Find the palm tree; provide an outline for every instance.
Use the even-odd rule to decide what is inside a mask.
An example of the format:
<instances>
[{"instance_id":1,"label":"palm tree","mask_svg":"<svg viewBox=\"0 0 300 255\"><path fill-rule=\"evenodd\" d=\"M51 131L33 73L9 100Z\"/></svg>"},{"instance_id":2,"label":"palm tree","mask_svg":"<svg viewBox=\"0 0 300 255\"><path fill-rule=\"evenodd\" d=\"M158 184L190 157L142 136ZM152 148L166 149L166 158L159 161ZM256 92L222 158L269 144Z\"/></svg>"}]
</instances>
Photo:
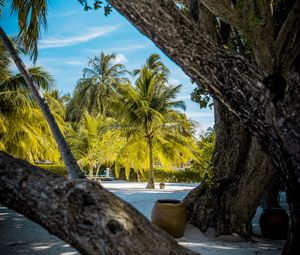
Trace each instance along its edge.
<instances>
[{"instance_id":1,"label":"palm tree","mask_svg":"<svg viewBox=\"0 0 300 255\"><path fill-rule=\"evenodd\" d=\"M151 70L147 64L138 72L139 76L136 81L134 87L129 84L120 86L118 90L118 100L115 101L120 113L122 114L122 118L129 141L139 141L141 145L147 146L149 163L149 180L146 188L154 188L154 157L153 152L155 147L159 147L165 152L158 154L159 159L164 161L165 155L171 156L169 152L174 148L174 144L181 145L176 148L183 148L188 145L186 139L177 131L179 124L177 114L181 114L173 109L180 108L184 109L184 102L174 100L180 89L181 85L175 86L171 86L166 83L167 79L163 72L159 72L157 69ZM170 133L172 130L177 132Z\"/></svg>"},{"instance_id":2,"label":"palm tree","mask_svg":"<svg viewBox=\"0 0 300 255\"><path fill-rule=\"evenodd\" d=\"M85 178L76 161L61 131L58 126L54 117L49 108L47 103L39 92L38 88L29 72L26 70L25 66L13 45L0 25L0 37L3 43L24 79L33 97L41 109L47 121L55 140L57 143L62 157L64 161L70 178ZM37 58L37 44L40 33L40 26L46 27L47 0L43 0L31 1L13 0L11 5L14 12L18 13L18 21L20 30L18 37L18 41L24 45L25 51L31 53L35 61ZM0 3L3 7L4 0Z\"/></svg>"},{"instance_id":3,"label":"palm tree","mask_svg":"<svg viewBox=\"0 0 300 255\"><path fill-rule=\"evenodd\" d=\"M123 83L129 81L123 76L129 71L126 71L124 65L119 63L115 63L116 58L116 54L107 54L107 55L102 52L100 56L96 56L92 58L88 61L88 67L83 69L83 78L79 80L74 92L74 95L69 105L68 110L68 118L78 120L83 111L86 110L92 114L97 114L99 113L106 116L110 115L108 107L109 101L110 96L114 93L116 88L118 84Z\"/></svg>"},{"instance_id":4,"label":"palm tree","mask_svg":"<svg viewBox=\"0 0 300 255\"><path fill-rule=\"evenodd\" d=\"M125 143L125 139L121 136L121 132L116 122L113 118L105 117L100 114L96 116L91 115L86 111L81 118L79 124L73 123L75 126L73 132L69 136L68 140L73 150L78 161L83 167L87 167L89 170L89 176L92 177L94 168L97 167L97 175L101 166L104 165L108 166L112 165L115 161L119 152Z\"/></svg>"},{"instance_id":5,"label":"palm tree","mask_svg":"<svg viewBox=\"0 0 300 255\"><path fill-rule=\"evenodd\" d=\"M36 104L26 89L25 81L20 74L13 75L10 69L10 59L5 50L0 43L0 62L2 74L0 77L0 124L1 128L0 137L0 149L6 151L14 156L21 157L33 163L38 160L44 160L46 159L57 162L59 159L59 154L56 146L46 122L41 111ZM54 82L52 76L50 75L40 67L33 67L28 70L40 90L48 91ZM64 128L64 123L60 116L56 114L56 117L61 128Z\"/></svg>"}]
</instances>

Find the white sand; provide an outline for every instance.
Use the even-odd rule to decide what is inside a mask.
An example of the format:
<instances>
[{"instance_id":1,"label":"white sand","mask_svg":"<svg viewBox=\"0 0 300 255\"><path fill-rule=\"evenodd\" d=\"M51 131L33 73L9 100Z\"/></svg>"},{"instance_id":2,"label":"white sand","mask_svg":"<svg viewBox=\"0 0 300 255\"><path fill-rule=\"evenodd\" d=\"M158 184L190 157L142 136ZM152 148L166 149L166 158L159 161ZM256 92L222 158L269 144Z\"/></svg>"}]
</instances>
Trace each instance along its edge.
<instances>
[{"instance_id":1,"label":"white sand","mask_svg":"<svg viewBox=\"0 0 300 255\"><path fill-rule=\"evenodd\" d=\"M0 255L26 254L57 255L74 255L79 253L62 241L49 233L41 227L22 216L0 205ZM267 255L280 255L284 241L273 241L261 239L256 239L252 242L246 242L235 236L222 236L218 238L214 238L212 233L203 234L196 228L189 224L186 229L184 237L177 239L179 243L187 247L204 255L236 255L241 254L250 255L254 254ZM162 199L166 198L173 199L183 199L188 192L196 186L195 184L166 184L165 190L160 190L158 182L156 185L156 190L145 190L146 183L135 183L120 181L113 181L111 182L102 182L103 186L111 191L134 206L147 217L150 218L151 210L154 203L157 199ZM258 224L258 214L253 221L254 230L259 233Z\"/></svg>"}]
</instances>

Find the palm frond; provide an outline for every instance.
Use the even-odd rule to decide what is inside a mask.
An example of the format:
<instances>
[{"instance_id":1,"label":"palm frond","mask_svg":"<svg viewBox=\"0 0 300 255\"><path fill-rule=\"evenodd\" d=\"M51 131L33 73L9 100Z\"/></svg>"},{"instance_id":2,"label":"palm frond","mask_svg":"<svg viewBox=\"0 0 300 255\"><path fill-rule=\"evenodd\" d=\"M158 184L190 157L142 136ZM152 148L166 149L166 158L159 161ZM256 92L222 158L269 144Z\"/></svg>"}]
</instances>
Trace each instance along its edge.
<instances>
[{"instance_id":1,"label":"palm frond","mask_svg":"<svg viewBox=\"0 0 300 255\"><path fill-rule=\"evenodd\" d=\"M12 13L17 14L18 18L19 32L18 38L18 42L23 45L26 51L30 53L31 57L36 61L38 54L38 40L41 34L41 29L46 29L47 25L46 14L47 16L47 0L28 1L24 0L20 1L21 0L12 0L11 3Z\"/></svg>"}]
</instances>

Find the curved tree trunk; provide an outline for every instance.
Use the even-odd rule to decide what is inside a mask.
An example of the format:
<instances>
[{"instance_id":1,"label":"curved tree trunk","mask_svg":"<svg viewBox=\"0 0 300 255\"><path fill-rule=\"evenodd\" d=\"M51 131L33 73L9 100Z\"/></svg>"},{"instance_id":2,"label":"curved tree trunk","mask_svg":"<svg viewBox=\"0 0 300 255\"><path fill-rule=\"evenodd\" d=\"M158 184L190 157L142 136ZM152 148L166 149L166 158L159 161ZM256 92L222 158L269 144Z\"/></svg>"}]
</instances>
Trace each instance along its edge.
<instances>
[{"instance_id":1,"label":"curved tree trunk","mask_svg":"<svg viewBox=\"0 0 300 255\"><path fill-rule=\"evenodd\" d=\"M34 166L22 160L16 159L0 151L0 202L13 209L46 228L51 233L64 240L78 250L81 254L92 255L98 254L105 255L139 254L144 255L156 254L161 255L194 255L199 254L181 246L169 235L152 224L145 217L129 204L123 201L102 187L99 183L85 179L65 180L63 177Z\"/></svg>"},{"instance_id":2,"label":"curved tree trunk","mask_svg":"<svg viewBox=\"0 0 300 255\"><path fill-rule=\"evenodd\" d=\"M204 232L209 228L215 228L216 235L236 233L247 239L251 233L251 221L256 211L257 206L265 189L275 172L270 161L262 150L257 141L244 127L240 126L238 119L215 100L214 102L215 110L215 117L216 143L213 158L213 178L205 180L201 185L188 194L184 201L187 206L191 223L198 227Z\"/></svg>"},{"instance_id":3,"label":"curved tree trunk","mask_svg":"<svg viewBox=\"0 0 300 255\"><path fill-rule=\"evenodd\" d=\"M85 178L84 174L80 169L75 158L74 157L65 139L60 130L52 113L51 112L49 107L46 101L40 94L30 74L26 69L24 64L18 54L11 42L4 31L0 25L0 37L3 43L9 52L12 58L23 77L28 87L31 92L33 97L41 109L43 114L47 121L58 147L67 169L68 174L71 179L78 178Z\"/></svg>"}]
</instances>

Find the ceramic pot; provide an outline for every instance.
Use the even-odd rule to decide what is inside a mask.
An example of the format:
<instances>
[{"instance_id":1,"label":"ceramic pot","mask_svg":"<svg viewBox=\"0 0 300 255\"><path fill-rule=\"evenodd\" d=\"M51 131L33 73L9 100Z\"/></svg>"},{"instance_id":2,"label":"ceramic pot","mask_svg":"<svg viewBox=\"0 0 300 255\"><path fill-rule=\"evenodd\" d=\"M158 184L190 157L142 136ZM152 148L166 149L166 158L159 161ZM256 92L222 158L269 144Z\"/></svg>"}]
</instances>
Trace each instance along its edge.
<instances>
[{"instance_id":1,"label":"ceramic pot","mask_svg":"<svg viewBox=\"0 0 300 255\"><path fill-rule=\"evenodd\" d=\"M264 208L259 221L262 234L263 237L266 238L274 240L283 240L287 238L289 226L289 217L285 210L281 208Z\"/></svg>"},{"instance_id":2,"label":"ceramic pot","mask_svg":"<svg viewBox=\"0 0 300 255\"><path fill-rule=\"evenodd\" d=\"M154 206L152 210L151 217L152 223L156 225L171 235L175 238L183 237L184 233L185 227L187 223L187 213L185 205L179 200L162 199L156 201Z\"/></svg>"}]
</instances>

